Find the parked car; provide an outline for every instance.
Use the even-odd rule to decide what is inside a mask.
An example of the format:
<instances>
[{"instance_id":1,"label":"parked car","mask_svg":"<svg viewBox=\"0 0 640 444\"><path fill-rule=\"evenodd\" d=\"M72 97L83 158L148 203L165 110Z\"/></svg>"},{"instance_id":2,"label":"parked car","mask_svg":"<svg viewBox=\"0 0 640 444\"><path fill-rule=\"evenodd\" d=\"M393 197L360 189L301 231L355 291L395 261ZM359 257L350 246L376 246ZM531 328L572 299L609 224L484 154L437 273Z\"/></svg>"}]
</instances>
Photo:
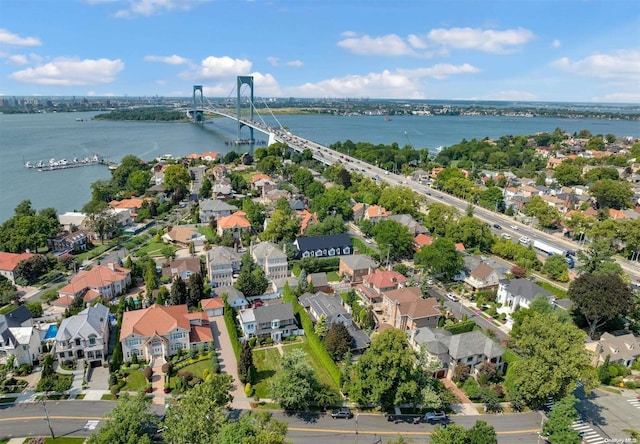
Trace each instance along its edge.
<instances>
[{"instance_id":1,"label":"parked car","mask_svg":"<svg viewBox=\"0 0 640 444\"><path fill-rule=\"evenodd\" d=\"M334 419L349 419L353 418L353 414L350 409L346 407L343 407L332 411L331 416Z\"/></svg>"},{"instance_id":2,"label":"parked car","mask_svg":"<svg viewBox=\"0 0 640 444\"><path fill-rule=\"evenodd\" d=\"M460 301L459 300L459 298L452 293L447 293L446 297L450 300L456 302Z\"/></svg>"},{"instance_id":3,"label":"parked car","mask_svg":"<svg viewBox=\"0 0 640 444\"><path fill-rule=\"evenodd\" d=\"M427 281L426 281L428 285L434 285L434 283L435 283L433 279L427 279Z\"/></svg>"},{"instance_id":4,"label":"parked car","mask_svg":"<svg viewBox=\"0 0 640 444\"><path fill-rule=\"evenodd\" d=\"M436 411L432 412L428 412L425 414L425 418L427 422L444 422L447 420L447 416L445 412L443 411Z\"/></svg>"}]
</instances>

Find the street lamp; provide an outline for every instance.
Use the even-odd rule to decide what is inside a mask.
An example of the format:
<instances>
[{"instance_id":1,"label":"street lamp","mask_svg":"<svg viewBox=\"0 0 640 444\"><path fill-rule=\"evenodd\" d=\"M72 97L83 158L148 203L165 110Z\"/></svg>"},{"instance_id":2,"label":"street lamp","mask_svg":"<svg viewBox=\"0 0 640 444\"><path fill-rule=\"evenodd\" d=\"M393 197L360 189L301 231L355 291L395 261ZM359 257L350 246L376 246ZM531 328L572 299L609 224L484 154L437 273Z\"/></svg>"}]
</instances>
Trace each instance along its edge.
<instances>
[{"instance_id":1,"label":"street lamp","mask_svg":"<svg viewBox=\"0 0 640 444\"><path fill-rule=\"evenodd\" d=\"M47 423L51 434L51 438L55 440L55 436L52 427L47 407L46 406L45 400L47 395L45 391L45 395L42 399L42 403L44 410Z\"/></svg>"}]
</instances>

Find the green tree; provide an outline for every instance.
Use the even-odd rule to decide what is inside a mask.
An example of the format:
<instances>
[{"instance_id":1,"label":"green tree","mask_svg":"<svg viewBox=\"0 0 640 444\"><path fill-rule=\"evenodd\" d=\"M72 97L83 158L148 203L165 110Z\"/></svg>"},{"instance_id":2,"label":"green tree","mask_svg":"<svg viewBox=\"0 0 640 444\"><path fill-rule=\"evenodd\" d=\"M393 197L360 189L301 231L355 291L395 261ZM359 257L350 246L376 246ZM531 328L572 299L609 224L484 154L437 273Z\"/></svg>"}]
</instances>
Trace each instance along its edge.
<instances>
[{"instance_id":1,"label":"green tree","mask_svg":"<svg viewBox=\"0 0 640 444\"><path fill-rule=\"evenodd\" d=\"M583 381L589 388L595 382L595 375L591 362L591 355L584 347L585 334L571 323L562 323L557 317L539 313L533 313L523 320L517 335L512 335L512 344L522 357L511 364L506 374L505 383L510 399L518 399L530 406L536 408L543 404L550 396L557 398L573 392L577 381Z\"/></svg>"},{"instance_id":2,"label":"green tree","mask_svg":"<svg viewBox=\"0 0 640 444\"><path fill-rule=\"evenodd\" d=\"M543 424L542 435L546 437L552 444L580 444L582 440L578 432L572 428L572 423L579 417L575 407L576 399L573 395L568 395L559 400L552 408L548 416L547 421Z\"/></svg>"},{"instance_id":3,"label":"green tree","mask_svg":"<svg viewBox=\"0 0 640 444\"><path fill-rule=\"evenodd\" d=\"M254 263L248 252L242 257L241 267L240 272L235 284L235 288L239 290L247 297L263 295L268 286L268 281L264 274L264 271Z\"/></svg>"},{"instance_id":4,"label":"green tree","mask_svg":"<svg viewBox=\"0 0 640 444\"><path fill-rule=\"evenodd\" d=\"M568 265L564 257L560 255L552 255L546 259L543 266L542 271L553 279L562 282L566 282L569 280L568 273Z\"/></svg>"},{"instance_id":5,"label":"green tree","mask_svg":"<svg viewBox=\"0 0 640 444\"><path fill-rule=\"evenodd\" d=\"M618 172L615 168L609 167L597 167L590 170L584 174L585 181L586 183L593 182L603 179L619 180L620 176Z\"/></svg>"},{"instance_id":6,"label":"green tree","mask_svg":"<svg viewBox=\"0 0 640 444\"><path fill-rule=\"evenodd\" d=\"M200 190L200 199L207 199L211 198L212 194L212 184L211 180L207 177L204 177L202 183Z\"/></svg>"},{"instance_id":7,"label":"green tree","mask_svg":"<svg viewBox=\"0 0 640 444\"><path fill-rule=\"evenodd\" d=\"M568 186L579 185L583 183L582 174L582 167L573 163L569 161L564 161L553 170L553 176L556 181L560 184L564 186Z\"/></svg>"},{"instance_id":8,"label":"green tree","mask_svg":"<svg viewBox=\"0 0 640 444\"><path fill-rule=\"evenodd\" d=\"M188 290L186 284L182 278L179 275L174 281L171 286L170 295L170 305L181 305L187 303L188 294Z\"/></svg>"},{"instance_id":9,"label":"green tree","mask_svg":"<svg viewBox=\"0 0 640 444\"><path fill-rule=\"evenodd\" d=\"M286 212L280 209L276 209L273 213L265 230L261 235L261 239L277 243L281 241L293 241L300 230L300 221L296 214L291 214L291 211Z\"/></svg>"},{"instance_id":10,"label":"green tree","mask_svg":"<svg viewBox=\"0 0 640 444\"><path fill-rule=\"evenodd\" d=\"M109 236L116 234L122 230L122 225L116 214L106 209L104 209L96 213L87 214L87 219L85 223L87 226L98 234L101 243L104 243L104 239Z\"/></svg>"},{"instance_id":11,"label":"green tree","mask_svg":"<svg viewBox=\"0 0 640 444\"><path fill-rule=\"evenodd\" d=\"M204 290L204 284L202 276L200 273L194 273L189 276L188 289L187 302L188 306L192 308L196 308L205 295Z\"/></svg>"},{"instance_id":12,"label":"green tree","mask_svg":"<svg viewBox=\"0 0 640 444\"><path fill-rule=\"evenodd\" d=\"M319 389L320 385L312 368L308 362L308 358L306 353L299 349L296 349L286 352L280 361L281 366L281 370L272 382L271 387L272 398L281 405L284 410L298 410L307 408L314 399L316 391Z\"/></svg>"},{"instance_id":13,"label":"green tree","mask_svg":"<svg viewBox=\"0 0 640 444\"><path fill-rule=\"evenodd\" d=\"M423 247L420 252L416 253L414 259L416 264L422 266L425 270L429 270L433 275L441 276L448 281L452 280L455 275L464 268L464 261L461 253L456 250L454 242L448 238L443 237L437 239L430 245Z\"/></svg>"},{"instance_id":14,"label":"green tree","mask_svg":"<svg viewBox=\"0 0 640 444\"><path fill-rule=\"evenodd\" d=\"M324 344L327 351L335 361L341 360L350 350L353 339L348 330L343 323L333 323L328 330L324 339Z\"/></svg>"},{"instance_id":15,"label":"green tree","mask_svg":"<svg viewBox=\"0 0 640 444\"><path fill-rule=\"evenodd\" d=\"M237 365L238 369L238 376L240 380L243 384L250 383L252 382L252 374L255 370L255 368L253 360L252 349L248 341L244 341L240 350L240 354Z\"/></svg>"},{"instance_id":16,"label":"green tree","mask_svg":"<svg viewBox=\"0 0 640 444\"><path fill-rule=\"evenodd\" d=\"M29 311L34 318L38 318L42 316L43 314L43 310L42 306L40 302L28 302L26 305L27 310Z\"/></svg>"},{"instance_id":17,"label":"green tree","mask_svg":"<svg viewBox=\"0 0 640 444\"><path fill-rule=\"evenodd\" d=\"M589 326L589 337L595 338L596 330L609 321L627 313L633 309L635 304L633 293L628 284L615 274L596 274L586 273L581 275L570 284L568 294L578 311L583 315Z\"/></svg>"},{"instance_id":18,"label":"green tree","mask_svg":"<svg viewBox=\"0 0 640 444\"><path fill-rule=\"evenodd\" d=\"M183 165L179 164L180 165L171 165L166 168L164 174L164 185L166 189L170 191L183 190L187 190L191 182L191 176L188 170Z\"/></svg>"},{"instance_id":19,"label":"green tree","mask_svg":"<svg viewBox=\"0 0 640 444\"><path fill-rule=\"evenodd\" d=\"M264 411L260 411L254 412L250 411L240 416L237 421L230 422L223 426L219 433L217 443L220 444L286 444L285 438L287 431L287 423L273 419L271 413Z\"/></svg>"},{"instance_id":20,"label":"green tree","mask_svg":"<svg viewBox=\"0 0 640 444\"><path fill-rule=\"evenodd\" d=\"M137 170L132 172L127 179L126 189L127 189L137 194L142 194L149 188L152 175L150 170Z\"/></svg>"},{"instance_id":21,"label":"green tree","mask_svg":"<svg viewBox=\"0 0 640 444\"><path fill-rule=\"evenodd\" d=\"M412 257L413 249L413 237L406 226L394 220L382 220L375 224L373 230L373 234L376 242L381 251L381 255L388 255L390 259L395 260Z\"/></svg>"},{"instance_id":22,"label":"green tree","mask_svg":"<svg viewBox=\"0 0 640 444\"><path fill-rule=\"evenodd\" d=\"M590 188L589 191L592 197L596 199L597 208L609 208L621 210L632 206L633 191L631 182L608 179L597 180Z\"/></svg>"},{"instance_id":23,"label":"green tree","mask_svg":"<svg viewBox=\"0 0 640 444\"><path fill-rule=\"evenodd\" d=\"M485 190L480 194L478 202L480 206L493 210L499 209L504 207L504 200L503 191L499 188L495 186L491 186Z\"/></svg>"},{"instance_id":24,"label":"green tree","mask_svg":"<svg viewBox=\"0 0 640 444\"><path fill-rule=\"evenodd\" d=\"M14 271L15 276L16 276L30 284L32 284L49 271L49 262L46 256L40 255L35 255L21 261L15 266Z\"/></svg>"},{"instance_id":25,"label":"green tree","mask_svg":"<svg viewBox=\"0 0 640 444\"><path fill-rule=\"evenodd\" d=\"M88 444L142 444L151 443L150 431L149 424L155 424L154 416L150 413L151 398L147 397L144 393L140 393L133 397L129 396L126 392L119 396L118 403L111 412L106 415L110 420L106 421L102 427L88 439Z\"/></svg>"},{"instance_id":26,"label":"green tree","mask_svg":"<svg viewBox=\"0 0 640 444\"><path fill-rule=\"evenodd\" d=\"M264 222L266 217L265 214L265 208L262 204L255 202L249 198L245 198L242 202L242 211L246 213L247 220L251 223L252 229L257 232L262 231Z\"/></svg>"},{"instance_id":27,"label":"green tree","mask_svg":"<svg viewBox=\"0 0 640 444\"><path fill-rule=\"evenodd\" d=\"M327 321L327 316L324 314L322 314L317 321L314 326L314 330L316 334L320 339L324 339L327 334L328 330Z\"/></svg>"},{"instance_id":28,"label":"green tree","mask_svg":"<svg viewBox=\"0 0 640 444\"><path fill-rule=\"evenodd\" d=\"M351 219L352 214L351 203L350 205L351 194L348 192L340 185L335 185L313 198L311 203L312 211L316 213L321 221L328 216L340 214L344 220Z\"/></svg>"},{"instance_id":29,"label":"green tree","mask_svg":"<svg viewBox=\"0 0 640 444\"><path fill-rule=\"evenodd\" d=\"M218 434L226 422L226 416L223 410L232 400L230 393L232 389L232 376L220 374L211 374L207 380L187 391L182 397L170 404L165 420L164 438L169 442L176 443L210 443L217 442Z\"/></svg>"},{"instance_id":30,"label":"green tree","mask_svg":"<svg viewBox=\"0 0 640 444\"><path fill-rule=\"evenodd\" d=\"M431 444L467 444L467 430L462 426L454 424L450 424L445 427L439 425L435 426L430 441Z\"/></svg>"},{"instance_id":31,"label":"green tree","mask_svg":"<svg viewBox=\"0 0 640 444\"><path fill-rule=\"evenodd\" d=\"M530 201L524 205L523 209L524 213L528 216L537 218L539 225L546 228L550 228L555 226L561 218L559 211L554 207L549 206L540 196L535 196L530 199Z\"/></svg>"},{"instance_id":32,"label":"green tree","mask_svg":"<svg viewBox=\"0 0 640 444\"><path fill-rule=\"evenodd\" d=\"M355 365L353 375L353 385L350 392L351 397L357 402L364 405L379 405L385 410L399 404L406 403L415 403L420 401L421 389L424 384L424 374L417 365L417 355L411 348L403 331L396 329L388 329L374 337L369 347L363 354Z\"/></svg>"},{"instance_id":33,"label":"green tree","mask_svg":"<svg viewBox=\"0 0 640 444\"><path fill-rule=\"evenodd\" d=\"M460 242L464 244L466 248L477 248L483 251L489 251L494 243L494 237L489 227L479 219L471 216L464 216L459 219L458 224L452 224L448 231L448 236L455 242Z\"/></svg>"},{"instance_id":34,"label":"green tree","mask_svg":"<svg viewBox=\"0 0 640 444\"><path fill-rule=\"evenodd\" d=\"M494 427L486 422L481 420L477 420L471 428L467 430L467 442L470 444L497 444L498 442L497 435Z\"/></svg>"},{"instance_id":35,"label":"green tree","mask_svg":"<svg viewBox=\"0 0 640 444\"><path fill-rule=\"evenodd\" d=\"M583 274L617 274L621 277L624 273L620 265L615 262L614 256L615 252L615 248L612 242L612 238L607 236L601 236L590 243L586 252L579 250L577 254L581 264L577 269Z\"/></svg>"},{"instance_id":36,"label":"green tree","mask_svg":"<svg viewBox=\"0 0 640 444\"><path fill-rule=\"evenodd\" d=\"M424 225L432 235L439 236L445 236L455 224L458 216L457 210L452 206L440 203L430 204L427 216L425 218Z\"/></svg>"},{"instance_id":37,"label":"green tree","mask_svg":"<svg viewBox=\"0 0 640 444\"><path fill-rule=\"evenodd\" d=\"M0 275L0 304L4 304L3 305L11 303L16 302L18 298L18 289L4 276Z\"/></svg>"},{"instance_id":38,"label":"green tree","mask_svg":"<svg viewBox=\"0 0 640 444\"><path fill-rule=\"evenodd\" d=\"M388 187L382 190L378 203L378 204L394 214L410 214L415 217L419 212L419 203L416 195L411 188L404 186L397 186L393 187Z\"/></svg>"}]
</instances>

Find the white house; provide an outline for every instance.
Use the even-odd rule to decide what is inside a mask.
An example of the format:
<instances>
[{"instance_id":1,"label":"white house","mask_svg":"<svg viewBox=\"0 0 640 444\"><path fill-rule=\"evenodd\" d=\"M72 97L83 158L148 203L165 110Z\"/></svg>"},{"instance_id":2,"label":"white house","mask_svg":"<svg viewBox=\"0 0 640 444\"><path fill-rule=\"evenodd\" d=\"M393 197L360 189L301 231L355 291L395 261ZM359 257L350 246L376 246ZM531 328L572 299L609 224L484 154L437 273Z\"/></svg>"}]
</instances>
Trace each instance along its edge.
<instances>
[{"instance_id":1,"label":"white house","mask_svg":"<svg viewBox=\"0 0 640 444\"><path fill-rule=\"evenodd\" d=\"M0 364L5 364L14 356L14 366L17 367L24 364L30 364L37 359L40 349L40 335L33 327L32 315L25 306L21 306L16 309L6 314L0 315Z\"/></svg>"},{"instance_id":2,"label":"white house","mask_svg":"<svg viewBox=\"0 0 640 444\"><path fill-rule=\"evenodd\" d=\"M497 293L496 301L502 305L504 310L508 313L513 313L518 307L523 308L528 308L535 297L540 295L548 299L550 303L553 302L553 295L530 280L525 279L505 280L500 281Z\"/></svg>"},{"instance_id":3,"label":"white house","mask_svg":"<svg viewBox=\"0 0 640 444\"><path fill-rule=\"evenodd\" d=\"M58 328L55 339L54 354L59 361L86 359L92 364L102 365L105 361L108 353L109 335L109 309L100 303L87 308L78 314L64 319Z\"/></svg>"}]
</instances>

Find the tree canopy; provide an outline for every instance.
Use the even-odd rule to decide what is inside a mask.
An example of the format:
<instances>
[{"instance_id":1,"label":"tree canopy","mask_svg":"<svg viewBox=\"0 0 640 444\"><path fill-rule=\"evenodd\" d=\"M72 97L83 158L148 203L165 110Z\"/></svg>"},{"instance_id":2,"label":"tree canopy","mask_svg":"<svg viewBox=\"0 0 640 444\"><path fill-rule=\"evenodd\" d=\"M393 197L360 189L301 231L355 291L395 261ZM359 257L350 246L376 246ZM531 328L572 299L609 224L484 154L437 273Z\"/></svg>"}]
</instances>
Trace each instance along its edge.
<instances>
[{"instance_id":1,"label":"tree canopy","mask_svg":"<svg viewBox=\"0 0 640 444\"><path fill-rule=\"evenodd\" d=\"M140 393L132 397L126 393L122 393L119 397L118 403L107 416L110 419L93 435L88 440L88 444L144 444L151 443L151 439L150 434L156 431L149 428L154 428L155 420L149 409L151 402L151 398L147 397L145 393Z\"/></svg>"},{"instance_id":2,"label":"tree canopy","mask_svg":"<svg viewBox=\"0 0 640 444\"><path fill-rule=\"evenodd\" d=\"M448 238L442 237L437 239L430 245L423 247L420 252L415 254L414 258L415 264L421 266L436 276L442 276L447 280L452 280L455 275L464 267L464 261L461 253L457 251L454 242Z\"/></svg>"}]
</instances>

